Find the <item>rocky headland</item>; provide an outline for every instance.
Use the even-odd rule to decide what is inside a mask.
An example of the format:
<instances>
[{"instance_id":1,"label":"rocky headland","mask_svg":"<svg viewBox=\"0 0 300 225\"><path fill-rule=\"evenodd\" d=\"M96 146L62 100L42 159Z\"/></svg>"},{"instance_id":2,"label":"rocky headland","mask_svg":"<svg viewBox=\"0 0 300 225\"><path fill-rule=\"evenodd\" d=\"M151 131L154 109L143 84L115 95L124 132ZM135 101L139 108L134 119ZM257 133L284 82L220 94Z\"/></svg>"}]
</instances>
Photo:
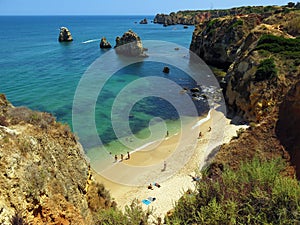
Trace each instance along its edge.
<instances>
[{"instance_id":1,"label":"rocky headland","mask_svg":"<svg viewBox=\"0 0 300 225\"><path fill-rule=\"evenodd\" d=\"M152 22L162 24L166 26L171 25L181 24L186 25L196 25L203 22L214 18L218 18L226 16L238 15L255 13L256 14L267 14L265 13L271 14L276 11L277 12L283 11L287 8L300 8L300 4L289 3L287 6L266 6L268 7L260 6L253 6L239 7L228 9L203 10L189 10L174 12L169 13L171 14L157 14Z\"/></svg>"},{"instance_id":2,"label":"rocky headland","mask_svg":"<svg viewBox=\"0 0 300 225\"><path fill-rule=\"evenodd\" d=\"M115 50L117 54L133 57L144 57L148 56L144 53L145 49L143 47L141 39L136 33L131 30L129 30L123 34L122 37L117 37L116 40Z\"/></svg>"},{"instance_id":3,"label":"rocky headland","mask_svg":"<svg viewBox=\"0 0 300 225\"><path fill-rule=\"evenodd\" d=\"M58 41L61 42L69 42L73 41L73 37L72 37L71 33L68 28L64 27L61 27L60 30Z\"/></svg>"},{"instance_id":4,"label":"rocky headland","mask_svg":"<svg viewBox=\"0 0 300 225\"><path fill-rule=\"evenodd\" d=\"M256 156L268 159L278 156L292 163L287 169L287 173L291 175L296 171L299 179L300 175L299 152L299 144L295 138L298 134L300 114L297 104L299 97L300 64L299 60L300 52L299 25L300 12L296 5L277 7L272 11L268 11L273 7L266 7L266 13L254 13L238 15L228 15L211 19L196 25L191 42L190 49L198 55L209 65L213 67L217 77L220 81L228 108L229 115L236 121L243 121L250 124L250 128L240 133L238 138L227 145L223 146L217 155L212 166L214 172L216 164L221 168L224 167L219 165L230 165L236 169L241 162Z\"/></svg>"},{"instance_id":5,"label":"rocky headland","mask_svg":"<svg viewBox=\"0 0 300 225\"><path fill-rule=\"evenodd\" d=\"M97 220L97 213L100 209L109 208L115 204L110 201L109 193L105 190L103 186L94 182L92 172L89 164L84 155L84 152L76 137L70 130L69 126L57 122L50 114L33 111L23 107L14 107L7 100L4 95L0 94L0 169L1 173L0 178L0 224L6 225L10 225L12 220L19 221L19 224L32 224L36 225L53 224L76 224L80 225L89 224L96 224Z\"/></svg>"}]
</instances>

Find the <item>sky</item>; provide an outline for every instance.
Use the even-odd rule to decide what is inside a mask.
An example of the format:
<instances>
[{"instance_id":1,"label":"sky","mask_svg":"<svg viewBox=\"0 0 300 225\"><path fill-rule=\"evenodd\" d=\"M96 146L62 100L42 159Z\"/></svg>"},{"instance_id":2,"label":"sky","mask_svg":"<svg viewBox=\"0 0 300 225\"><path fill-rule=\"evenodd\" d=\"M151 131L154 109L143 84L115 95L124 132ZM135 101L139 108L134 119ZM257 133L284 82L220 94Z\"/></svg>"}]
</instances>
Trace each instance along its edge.
<instances>
[{"instance_id":1,"label":"sky","mask_svg":"<svg viewBox=\"0 0 300 225\"><path fill-rule=\"evenodd\" d=\"M286 5L289 1L298 2L291 0L0 0L0 15L154 15L157 13L169 13L175 11L189 9L222 9L242 6L265 5Z\"/></svg>"}]
</instances>

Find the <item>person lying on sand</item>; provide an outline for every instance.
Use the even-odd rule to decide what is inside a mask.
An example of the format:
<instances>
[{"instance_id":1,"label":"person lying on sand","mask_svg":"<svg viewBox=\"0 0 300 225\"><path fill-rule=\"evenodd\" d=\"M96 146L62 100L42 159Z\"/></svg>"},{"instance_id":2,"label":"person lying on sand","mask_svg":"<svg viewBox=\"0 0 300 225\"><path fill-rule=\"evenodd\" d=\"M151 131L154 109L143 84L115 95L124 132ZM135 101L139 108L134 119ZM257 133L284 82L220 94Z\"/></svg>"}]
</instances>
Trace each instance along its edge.
<instances>
[{"instance_id":1,"label":"person lying on sand","mask_svg":"<svg viewBox=\"0 0 300 225\"><path fill-rule=\"evenodd\" d=\"M154 184L154 185L159 188L161 187L161 185L157 183Z\"/></svg>"},{"instance_id":2,"label":"person lying on sand","mask_svg":"<svg viewBox=\"0 0 300 225\"><path fill-rule=\"evenodd\" d=\"M154 190L152 189L154 189L151 183L148 185L148 189Z\"/></svg>"},{"instance_id":3,"label":"person lying on sand","mask_svg":"<svg viewBox=\"0 0 300 225\"><path fill-rule=\"evenodd\" d=\"M192 176L193 181L199 181L200 179L200 177L198 176L189 175L191 178Z\"/></svg>"}]
</instances>

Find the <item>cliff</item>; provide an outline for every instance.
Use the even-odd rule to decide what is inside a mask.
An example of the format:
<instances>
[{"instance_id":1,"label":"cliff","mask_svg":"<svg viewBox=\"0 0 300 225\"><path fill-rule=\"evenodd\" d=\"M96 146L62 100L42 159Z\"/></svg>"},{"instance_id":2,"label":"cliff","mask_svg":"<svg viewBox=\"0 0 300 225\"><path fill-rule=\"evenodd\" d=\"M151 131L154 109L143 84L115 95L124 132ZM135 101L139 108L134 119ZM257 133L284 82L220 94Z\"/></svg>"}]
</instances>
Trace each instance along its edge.
<instances>
[{"instance_id":1,"label":"cliff","mask_svg":"<svg viewBox=\"0 0 300 225\"><path fill-rule=\"evenodd\" d=\"M200 56L207 64L217 67L225 72L225 77L219 77L229 112L229 116L238 116L249 122L251 126L248 130L240 133L238 138L222 148L215 158L212 168L217 171L221 164L227 164L235 168L243 161L258 155L262 158L272 158L278 156L290 161L299 174L300 161L299 154L294 146L298 146L296 139L300 115L297 107L298 91L300 76L299 58L300 54L300 41L299 37L300 11L295 8L285 8L281 10L277 9L273 12L242 15L235 15L212 19L196 26L191 43L190 49ZM293 174L293 167L287 168L287 174ZM294 122L286 122L292 117Z\"/></svg>"},{"instance_id":2,"label":"cliff","mask_svg":"<svg viewBox=\"0 0 300 225\"><path fill-rule=\"evenodd\" d=\"M167 25L174 25L178 24L189 25L197 25L206 21L214 18L218 18L226 16L238 15L255 13L259 14L266 13L271 13L275 11L280 12L286 9L287 6L282 7L278 6L270 6L266 7L262 6L248 6L244 7L239 7L228 9L203 10L189 10L174 12L169 13L171 14L157 14L152 22ZM292 7L299 7L298 5L296 6L293 5Z\"/></svg>"},{"instance_id":3,"label":"cliff","mask_svg":"<svg viewBox=\"0 0 300 225\"><path fill-rule=\"evenodd\" d=\"M109 195L103 186L94 182L91 170L89 164L85 158L82 148L77 139L71 132L68 126L57 122L50 114L32 111L24 107L18 108L12 106L1 93L0 98L0 216L0 224L6 225L11 224L12 219L24 222L19 224L32 224L36 225L41 224L95 224L97 220L96 212L102 208L107 208L111 206Z\"/></svg>"}]
</instances>

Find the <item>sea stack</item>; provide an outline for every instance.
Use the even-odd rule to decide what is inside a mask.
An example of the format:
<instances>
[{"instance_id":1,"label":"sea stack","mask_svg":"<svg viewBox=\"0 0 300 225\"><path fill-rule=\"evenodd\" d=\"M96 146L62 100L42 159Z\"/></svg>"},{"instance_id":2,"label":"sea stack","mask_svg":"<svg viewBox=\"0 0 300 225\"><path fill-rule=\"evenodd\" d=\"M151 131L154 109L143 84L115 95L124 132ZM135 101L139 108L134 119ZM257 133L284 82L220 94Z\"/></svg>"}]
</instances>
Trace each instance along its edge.
<instances>
[{"instance_id":1,"label":"sea stack","mask_svg":"<svg viewBox=\"0 0 300 225\"><path fill-rule=\"evenodd\" d=\"M167 73L167 75L170 71L170 68L167 66L166 65L163 69L163 73Z\"/></svg>"},{"instance_id":2,"label":"sea stack","mask_svg":"<svg viewBox=\"0 0 300 225\"><path fill-rule=\"evenodd\" d=\"M58 40L60 42L69 42L73 41L73 39L71 33L68 28L64 27L61 27L60 30L60 32Z\"/></svg>"},{"instance_id":3,"label":"sea stack","mask_svg":"<svg viewBox=\"0 0 300 225\"><path fill-rule=\"evenodd\" d=\"M146 56L148 55L144 54L144 50L140 37L135 33L131 30L125 32L122 37L117 37L116 40L115 50L117 54L133 57L148 57Z\"/></svg>"},{"instance_id":4,"label":"sea stack","mask_svg":"<svg viewBox=\"0 0 300 225\"><path fill-rule=\"evenodd\" d=\"M102 37L101 41L100 42L100 48L103 49L107 49L112 47L110 43L107 41L106 37Z\"/></svg>"},{"instance_id":5,"label":"sea stack","mask_svg":"<svg viewBox=\"0 0 300 225\"><path fill-rule=\"evenodd\" d=\"M146 18L145 18L138 23L142 24L148 24L148 22Z\"/></svg>"}]
</instances>

